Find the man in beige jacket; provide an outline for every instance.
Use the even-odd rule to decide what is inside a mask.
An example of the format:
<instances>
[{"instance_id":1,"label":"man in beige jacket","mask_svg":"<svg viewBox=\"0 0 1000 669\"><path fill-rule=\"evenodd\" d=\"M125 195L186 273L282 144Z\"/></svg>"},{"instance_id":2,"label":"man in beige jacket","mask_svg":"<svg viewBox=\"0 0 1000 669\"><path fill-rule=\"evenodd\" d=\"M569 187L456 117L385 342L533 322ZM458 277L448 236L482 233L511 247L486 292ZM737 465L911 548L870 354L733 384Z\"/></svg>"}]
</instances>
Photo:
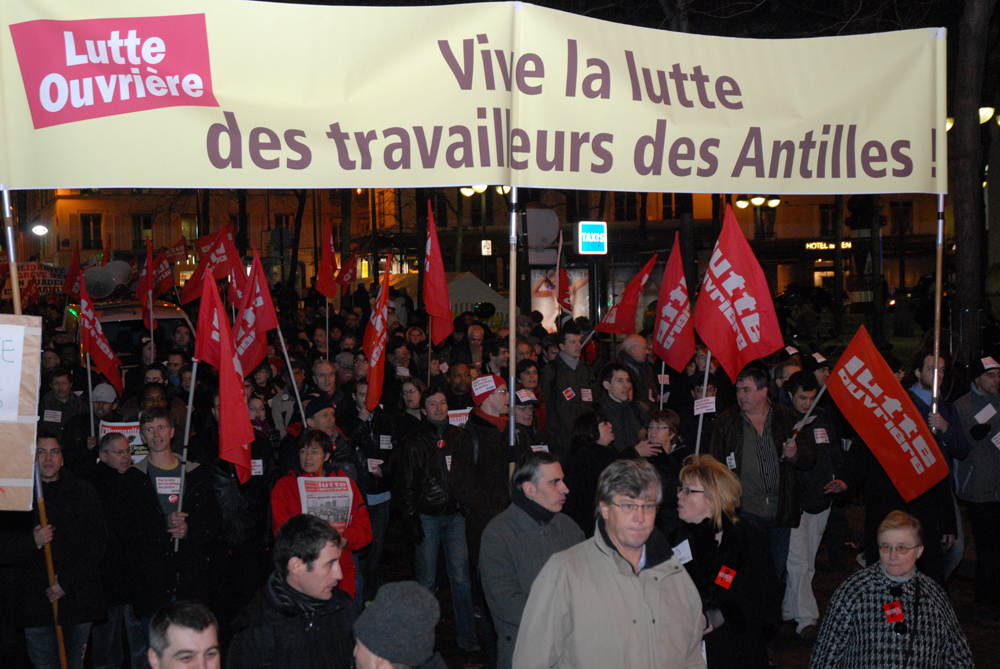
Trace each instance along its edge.
<instances>
[{"instance_id":1,"label":"man in beige jacket","mask_svg":"<svg viewBox=\"0 0 1000 669\"><path fill-rule=\"evenodd\" d=\"M689 669L706 667L700 648L704 626L701 601L694 583L676 558L664 536L654 526L656 509L662 498L662 486L656 470L644 460L618 460L601 473L597 494L599 505L598 530L591 539L552 556L534 582L523 614L513 660L514 669L558 668Z\"/></svg>"}]
</instances>

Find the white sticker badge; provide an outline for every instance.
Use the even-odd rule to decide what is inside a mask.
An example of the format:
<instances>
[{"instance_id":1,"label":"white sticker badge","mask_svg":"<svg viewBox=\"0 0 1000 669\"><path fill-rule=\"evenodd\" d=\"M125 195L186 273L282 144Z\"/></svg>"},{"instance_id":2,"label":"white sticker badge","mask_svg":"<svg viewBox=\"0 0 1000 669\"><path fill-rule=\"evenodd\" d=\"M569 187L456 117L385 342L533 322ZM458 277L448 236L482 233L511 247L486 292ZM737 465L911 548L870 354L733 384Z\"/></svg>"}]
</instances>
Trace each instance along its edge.
<instances>
[{"instance_id":1,"label":"white sticker badge","mask_svg":"<svg viewBox=\"0 0 1000 669\"><path fill-rule=\"evenodd\" d=\"M592 390L589 388L581 388L581 397L582 401L587 402L592 402L593 400Z\"/></svg>"},{"instance_id":2,"label":"white sticker badge","mask_svg":"<svg viewBox=\"0 0 1000 669\"><path fill-rule=\"evenodd\" d=\"M826 444L830 443L830 441L827 432L824 428L815 428L813 431L814 441L818 444L824 443Z\"/></svg>"},{"instance_id":3,"label":"white sticker badge","mask_svg":"<svg viewBox=\"0 0 1000 669\"><path fill-rule=\"evenodd\" d=\"M730 470L735 470L737 466L736 460L735 453L730 453L726 458L726 463Z\"/></svg>"},{"instance_id":4,"label":"white sticker badge","mask_svg":"<svg viewBox=\"0 0 1000 669\"><path fill-rule=\"evenodd\" d=\"M251 459L251 476L259 476L263 475L263 459Z\"/></svg>"},{"instance_id":5,"label":"white sticker badge","mask_svg":"<svg viewBox=\"0 0 1000 669\"><path fill-rule=\"evenodd\" d=\"M391 435L379 435L379 441L380 449L385 450L390 450L393 448L392 443L392 439Z\"/></svg>"},{"instance_id":6,"label":"white sticker badge","mask_svg":"<svg viewBox=\"0 0 1000 669\"><path fill-rule=\"evenodd\" d=\"M155 478L157 494L171 495L180 493L181 479L180 477L159 477Z\"/></svg>"}]
</instances>

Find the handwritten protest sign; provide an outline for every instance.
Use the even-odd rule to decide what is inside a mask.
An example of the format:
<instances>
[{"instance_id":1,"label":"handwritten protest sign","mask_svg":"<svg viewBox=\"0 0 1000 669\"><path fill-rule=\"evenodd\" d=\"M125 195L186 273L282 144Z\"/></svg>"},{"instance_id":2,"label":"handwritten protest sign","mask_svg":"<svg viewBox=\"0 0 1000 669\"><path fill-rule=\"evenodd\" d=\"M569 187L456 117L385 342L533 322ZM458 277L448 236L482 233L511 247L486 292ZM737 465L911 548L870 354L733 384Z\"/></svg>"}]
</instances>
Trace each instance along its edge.
<instances>
[{"instance_id":1,"label":"handwritten protest sign","mask_svg":"<svg viewBox=\"0 0 1000 669\"><path fill-rule=\"evenodd\" d=\"M1 314L0 319L0 400L3 404L0 408L0 510L31 510L33 503L33 473L35 453L40 366L42 323L41 317Z\"/></svg>"}]
</instances>

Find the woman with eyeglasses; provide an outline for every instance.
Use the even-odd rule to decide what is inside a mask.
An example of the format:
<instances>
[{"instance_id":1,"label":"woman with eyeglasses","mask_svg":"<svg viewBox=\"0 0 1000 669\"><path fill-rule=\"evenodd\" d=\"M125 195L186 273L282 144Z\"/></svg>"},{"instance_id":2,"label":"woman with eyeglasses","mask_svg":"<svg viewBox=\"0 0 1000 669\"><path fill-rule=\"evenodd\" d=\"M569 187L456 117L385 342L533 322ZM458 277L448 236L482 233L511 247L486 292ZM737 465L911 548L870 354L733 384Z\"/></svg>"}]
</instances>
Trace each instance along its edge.
<instances>
[{"instance_id":1,"label":"woman with eyeglasses","mask_svg":"<svg viewBox=\"0 0 1000 669\"><path fill-rule=\"evenodd\" d=\"M692 449L687 448L679 435L680 419L677 413L671 410L651 411L647 428L647 440L658 447L657 452L645 459L654 466L660 476L665 493L661 505L657 512L656 526L666 533L677 521L677 500L674 493L680 482L679 473Z\"/></svg>"},{"instance_id":2,"label":"woman with eyeglasses","mask_svg":"<svg viewBox=\"0 0 1000 669\"><path fill-rule=\"evenodd\" d=\"M728 468L710 455L689 455L679 473L680 484L676 493L679 522L668 537L675 554L688 571L701 596L706 623L704 638L708 669L728 668L765 669L769 666L765 631L779 613L782 592L775 573L768 543L762 533L739 519L737 512L741 491L740 482Z\"/></svg>"},{"instance_id":3,"label":"woman with eyeglasses","mask_svg":"<svg viewBox=\"0 0 1000 669\"><path fill-rule=\"evenodd\" d=\"M422 415L420 409L421 399L426 387L423 381L415 377L410 377L402 384L398 408L393 417L395 425L395 438L400 443L414 430L422 424Z\"/></svg>"},{"instance_id":4,"label":"woman with eyeglasses","mask_svg":"<svg viewBox=\"0 0 1000 669\"><path fill-rule=\"evenodd\" d=\"M570 445L571 454L565 467L565 483L571 491L562 511L570 516L580 527L588 538L593 536L596 526L596 494L598 482L601 474L607 466L619 458L618 453L610 447L615 438L612 426L606 415L599 409L590 409L580 414L574 422Z\"/></svg>"},{"instance_id":5,"label":"woman with eyeglasses","mask_svg":"<svg viewBox=\"0 0 1000 669\"><path fill-rule=\"evenodd\" d=\"M878 532L879 562L849 577L835 592L823 623L810 664L811 668L829 667L866 669L870 667L973 668L973 660L967 640L959 625L947 594L936 582L916 569L916 563L924 549L923 529L918 519L901 511L892 511L880 525Z\"/></svg>"}]
</instances>

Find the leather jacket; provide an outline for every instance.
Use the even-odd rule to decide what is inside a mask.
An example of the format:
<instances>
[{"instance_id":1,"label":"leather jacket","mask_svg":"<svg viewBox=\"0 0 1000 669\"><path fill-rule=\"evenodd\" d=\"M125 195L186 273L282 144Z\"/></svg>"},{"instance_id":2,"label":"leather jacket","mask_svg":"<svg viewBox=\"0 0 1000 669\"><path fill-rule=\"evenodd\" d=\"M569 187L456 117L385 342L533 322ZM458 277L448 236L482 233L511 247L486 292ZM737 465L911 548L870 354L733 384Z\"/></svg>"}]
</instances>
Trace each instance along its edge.
<instances>
[{"instance_id":1,"label":"leather jacket","mask_svg":"<svg viewBox=\"0 0 1000 669\"><path fill-rule=\"evenodd\" d=\"M400 507L404 517L412 517L419 513L430 516L441 516L457 513L459 508L452 492L448 462L451 458L454 441L463 431L458 427L447 425L439 437L438 427L425 418L420 427L412 432L404 442L397 488L400 501Z\"/></svg>"}]
</instances>

